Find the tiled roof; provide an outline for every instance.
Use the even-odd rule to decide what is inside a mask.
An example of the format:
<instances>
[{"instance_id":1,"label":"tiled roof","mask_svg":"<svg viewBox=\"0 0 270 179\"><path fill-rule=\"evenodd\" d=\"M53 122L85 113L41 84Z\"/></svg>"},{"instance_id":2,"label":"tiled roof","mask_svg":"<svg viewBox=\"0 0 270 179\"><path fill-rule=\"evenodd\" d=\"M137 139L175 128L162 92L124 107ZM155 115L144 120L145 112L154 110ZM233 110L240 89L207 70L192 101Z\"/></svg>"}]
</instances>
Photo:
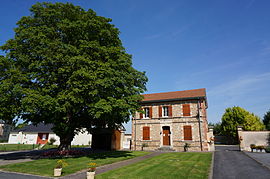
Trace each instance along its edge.
<instances>
[{"instance_id":1,"label":"tiled roof","mask_svg":"<svg viewBox=\"0 0 270 179\"><path fill-rule=\"evenodd\" d=\"M22 128L13 130L12 132L21 132L19 131L26 132L44 132L49 133L53 132L52 130L53 124L47 124L45 125L44 123L40 123L36 125L31 124L23 127Z\"/></svg>"},{"instance_id":2,"label":"tiled roof","mask_svg":"<svg viewBox=\"0 0 270 179\"><path fill-rule=\"evenodd\" d=\"M194 98L199 97L206 97L206 92L205 88L201 88L203 89L197 89L181 91L167 92L161 93L143 94L144 100L143 98L142 102L159 101L163 101L166 100L166 101L178 99Z\"/></svg>"}]
</instances>

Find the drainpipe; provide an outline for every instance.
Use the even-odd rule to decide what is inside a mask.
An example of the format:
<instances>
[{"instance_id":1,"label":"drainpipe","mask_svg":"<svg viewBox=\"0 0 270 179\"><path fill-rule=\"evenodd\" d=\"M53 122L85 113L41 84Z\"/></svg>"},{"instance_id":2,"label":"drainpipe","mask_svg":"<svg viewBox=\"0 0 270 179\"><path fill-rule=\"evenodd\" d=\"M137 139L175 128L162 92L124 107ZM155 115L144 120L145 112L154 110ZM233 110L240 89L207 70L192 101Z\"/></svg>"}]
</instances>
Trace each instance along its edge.
<instances>
[{"instance_id":1,"label":"drainpipe","mask_svg":"<svg viewBox=\"0 0 270 179\"><path fill-rule=\"evenodd\" d=\"M198 115L199 129L200 142L200 146L202 152L203 151L202 140L201 127L200 113L200 110L199 99L197 104L198 108Z\"/></svg>"},{"instance_id":2,"label":"drainpipe","mask_svg":"<svg viewBox=\"0 0 270 179\"><path fill-rule=\"evenodd\" d=\"M135 152L136 150L136 125L137 127L136 122L136 118L137 117L133 118L135 121L135 134L134 147Z\"/></svg>"}]
</instances>

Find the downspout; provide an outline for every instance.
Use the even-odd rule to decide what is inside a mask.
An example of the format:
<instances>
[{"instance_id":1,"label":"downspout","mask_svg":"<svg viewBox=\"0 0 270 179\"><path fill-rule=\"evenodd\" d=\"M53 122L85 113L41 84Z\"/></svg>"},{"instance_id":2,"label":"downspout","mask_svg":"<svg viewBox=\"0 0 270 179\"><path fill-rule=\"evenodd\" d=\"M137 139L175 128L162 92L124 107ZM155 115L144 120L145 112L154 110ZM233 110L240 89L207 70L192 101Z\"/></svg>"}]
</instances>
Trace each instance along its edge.
<instances>
[{"instance_id":1,"label":"downspout","mask_svg":"<svg viewBox=\"0 0 270 179\"><path fill-rule=\"evenodd\" d=\"M135 152L136 150L136 115L134 119L135 121L135 134L134 147Z\"/></svg>"},{"instance_id":2,"label":"downspout","mask_svg":"<svg viewBox=\"0 0 270 179\"><path fill-rule=\"evenodd\" d=\"M202 140L201 127L201 123L200 114L200 110L199 99L197 104L198 108L198 115L199 129L200 142L200 146L202 152L203 151Z\"/></svg>"}]
</instances>

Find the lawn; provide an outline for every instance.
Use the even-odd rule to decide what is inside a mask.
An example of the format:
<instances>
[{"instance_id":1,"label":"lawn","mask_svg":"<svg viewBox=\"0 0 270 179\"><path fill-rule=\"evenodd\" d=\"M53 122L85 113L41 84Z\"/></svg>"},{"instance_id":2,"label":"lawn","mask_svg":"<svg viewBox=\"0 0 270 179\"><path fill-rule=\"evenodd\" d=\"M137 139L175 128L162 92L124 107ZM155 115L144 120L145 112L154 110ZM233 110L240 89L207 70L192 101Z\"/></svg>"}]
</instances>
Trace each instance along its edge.
<instances>
[{"instance_id":1,"label":"lawn","mask_svg":"<svg viewBox=\"0 0 270 179\"><path fill-rule=\"evenodd\" d=\"M5 151L3 152L8 151L12 151L27 150L31 150L39 146L36 144L0 144L0 150L1 152Z\"/></svg>"},{"instance_id":2,"label":"lawn","mask_svg":"<svg viewBox=\"0 0 270 179\"><path fill-rule=\"evenodd\" d=\"M119 161L128 159L148 154L148 152L140 151L131 151L133 152L125 151L117 151L113 152L105 152L92 154L88 156L73 158L69 158L63 159L68 163L68 167L63 168L63 175L66 175L74 173L83 169L84 169L88 168L87 164L91 162L97 163L97 166L101 166L107 164L113 163ZM58 159L41 159L37 160L28 162L0 166L0 169L17 172L34 174L38 175L47 176L53 176L53 169Z\"/></svg>"},{"instance_id":3,"label":"lawn","mask_svg":"<svg viewBox=\"0 0 270 179\"><path fill-rule=\"evenodd\" d=\"M0 144L0 152L12 151L29 150L33 150L33 149L38 147L40 145L36 144ZM57 145L46 145L41 149L47 149L56 148L59 146ZM78 148L89 147L89 145L72 145L71 148Z\"/></svg>"},{"instance_id":4,"label":"lawn","mask_svg":"<svg viewBox=\"0 0 270 179\"><path fill-rule=\"evenodd\" d=\"M97 175L95 179L104 179L108 178L112 179L115 178L120 179L124 179L129 178L127 179L160 178L172 179L179 178L188 179L186 178L195 179L207 179L210 168L210 165L212 157L212 153L191 153L165 153L155 157L147 159L143 161L133 164L114 170Z\"/></svg>"}]
</instances>

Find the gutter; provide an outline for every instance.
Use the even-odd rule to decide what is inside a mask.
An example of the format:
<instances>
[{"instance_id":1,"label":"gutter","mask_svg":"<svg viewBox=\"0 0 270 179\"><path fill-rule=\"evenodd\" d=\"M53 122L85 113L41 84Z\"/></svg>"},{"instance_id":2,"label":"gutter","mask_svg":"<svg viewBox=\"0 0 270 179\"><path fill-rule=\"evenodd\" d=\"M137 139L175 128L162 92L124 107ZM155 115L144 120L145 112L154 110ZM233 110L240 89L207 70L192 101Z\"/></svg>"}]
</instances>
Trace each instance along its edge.
<instances>
[{"instance_id":1,"label":"gutter","mask_svg":"<svg viewBox=\"0 0 270 179\"><path fill-rule=\"evenodd\" d=\"M155 100L141 101L141 103L149 103L158 102L162 102L177 101L189 100L196 99L194 100L205 99L207 101L206 96L200 96L198 97L183 98L177 98L169 99ZM207 106L208 108L208 105L206 105ZM207 102L205 103L207 104Z\"/></svg>"}]
</instances>

